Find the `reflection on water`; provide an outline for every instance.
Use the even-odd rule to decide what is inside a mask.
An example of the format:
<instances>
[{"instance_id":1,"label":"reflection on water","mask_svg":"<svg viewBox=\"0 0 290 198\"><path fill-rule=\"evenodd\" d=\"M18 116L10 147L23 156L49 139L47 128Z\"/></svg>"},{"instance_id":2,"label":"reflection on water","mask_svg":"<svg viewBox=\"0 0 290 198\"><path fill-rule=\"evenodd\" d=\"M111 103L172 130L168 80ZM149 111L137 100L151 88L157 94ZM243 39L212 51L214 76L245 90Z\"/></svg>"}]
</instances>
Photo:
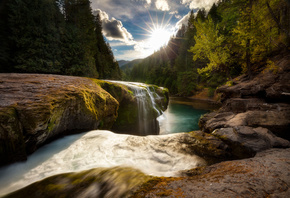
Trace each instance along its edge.
<instances>
[{"instance_id":1,"label":"reflection on water","mask_svg":"<svg viewBox=\"0 0 290 198\"><path fill-rule=\"evenodd\" d=\"M160 134L166 134L184 132L188 132L196 130L199 130L198 123L200 116L212 110L217 109L216 105L207 101L200 101L182 98L170 98L170 102L167 110L158 119L160 126Z\"/></svg>"}]
</instances>

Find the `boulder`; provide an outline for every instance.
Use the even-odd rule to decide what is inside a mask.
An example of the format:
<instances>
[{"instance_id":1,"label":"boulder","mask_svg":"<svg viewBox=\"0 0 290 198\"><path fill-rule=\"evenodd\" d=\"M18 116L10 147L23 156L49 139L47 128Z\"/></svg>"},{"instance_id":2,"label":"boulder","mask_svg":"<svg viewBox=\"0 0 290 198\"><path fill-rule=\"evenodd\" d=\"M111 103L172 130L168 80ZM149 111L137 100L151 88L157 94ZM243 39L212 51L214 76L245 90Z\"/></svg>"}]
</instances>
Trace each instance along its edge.
<instances>
[{"instance_id":1,"label":"boulder","mask_svg":"<svg viewBox=\"0 0 290 198\"><path fill-rule=\"evenodd\" d=\"M280 138L276 136L272 133L268 129L260 127L256 128L252 128L247 126L236 126L238 127L228 128L222 128L214 130L211 134L219 138L224 140L224 142L228 144L231 149L234 153L238 152L239 154L241 151L240 147L242 147L250 152L256 153L262 151L266 150L270 148L289 148L290 146L290 142L284 139ZM239 145L239 148L235 148L235 147Z\"/></svg>"},{"instance_id":2,"label":"boulder","mask_svg":"<svg viewBox=\"0 0 290 198\"><path fill-rule=\"evenodd\" d=\"M91 79L87 78L65 76L53 75L27 74L0 74L0 141L4 144L0 144L0 165L16 161L25 159L27 154L34 152L37 148L51 140L60 136L81 131L86 131L100 128L107 129L111 128L117 117L117 110L120 103Z\"/></svg>"},{"instance_id":3,"label":"boulder","mask_svg":"<svg viewBox=\"0 0 290 198\"><path fill-rule=\"evenodd\" d=\"M204 115L199 121L199 125L201 129L207 132L211 132L215 130L215 129L233 127L240 126L261 127L266 128L273 132L276 135L284 138L289 139L290 123L290 112L286 111L262 111L259 110L255 111L248 111L241 113L236 114L232 112L215 112Z\"/></svg>"}]
</instances>

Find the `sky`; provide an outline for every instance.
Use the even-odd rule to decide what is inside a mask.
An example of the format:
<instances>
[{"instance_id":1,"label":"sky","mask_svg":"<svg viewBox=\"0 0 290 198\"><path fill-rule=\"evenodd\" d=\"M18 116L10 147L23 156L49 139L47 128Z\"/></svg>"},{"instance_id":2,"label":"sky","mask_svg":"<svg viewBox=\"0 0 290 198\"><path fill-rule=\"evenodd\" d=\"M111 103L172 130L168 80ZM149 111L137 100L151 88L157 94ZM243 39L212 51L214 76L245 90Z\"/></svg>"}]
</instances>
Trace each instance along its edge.
<instances>
[{"instance_id":1,"label":"sky","mask_svg":"<svg viewBox=\"0 0 290 198\"><path fill-rule=\"evenodd\" d=\"M186 25L191 9L195 12L200 8L204 8L208 10L216 0L91 0L91 6L94 14L99 14L102 20L103 34L110 45L116 59L119 60L133 60L147 57L156 51L161 47L167 44L169 38L175 34L182 23Z\"/></svg>"}]
</instances>

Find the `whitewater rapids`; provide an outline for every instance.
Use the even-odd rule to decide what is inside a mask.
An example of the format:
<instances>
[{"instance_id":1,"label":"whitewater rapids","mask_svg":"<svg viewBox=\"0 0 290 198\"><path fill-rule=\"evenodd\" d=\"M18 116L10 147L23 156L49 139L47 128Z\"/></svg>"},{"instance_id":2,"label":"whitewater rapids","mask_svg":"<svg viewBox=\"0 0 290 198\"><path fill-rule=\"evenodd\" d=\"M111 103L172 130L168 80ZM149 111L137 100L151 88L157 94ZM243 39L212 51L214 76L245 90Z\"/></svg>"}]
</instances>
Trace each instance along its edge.
<instances>
[{"instance_id":1,"label":"whitewater rapids","mask_svg":"<svg viewBox=\"0 0 290 198\"><path fill-rule=\"evenodd\" d=\"M147 174L155 176L178 176L178 171L194 168L200 166L205 165L205 161L201 158L195 155L188 154L182 151L186 145L178 141L178 137L182 137L182 133L176 134L153 136L137 136L118 134L108 131L96 130L81 134L68 136L51 143L41 148L29 157L27 161L22 163L16 163L0 169L0 196L21 188L50 176L62 173L74 172L101 167L108 167L123 166L136 168Z\"/></svg>"}]
</instances>

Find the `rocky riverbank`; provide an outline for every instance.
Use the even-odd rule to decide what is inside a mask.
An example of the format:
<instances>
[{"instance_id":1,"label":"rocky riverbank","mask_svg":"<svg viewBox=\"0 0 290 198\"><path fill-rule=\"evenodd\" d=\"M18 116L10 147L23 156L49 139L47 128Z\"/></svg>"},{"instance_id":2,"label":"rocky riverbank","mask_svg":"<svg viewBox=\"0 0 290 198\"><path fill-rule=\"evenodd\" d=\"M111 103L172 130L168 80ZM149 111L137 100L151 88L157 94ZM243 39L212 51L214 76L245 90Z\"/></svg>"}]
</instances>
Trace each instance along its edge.
<instances>
[{"instance_id":1,"label":"rocky riverbank","mask_svg":"<svg viewBox=\"0 0 290 198\"><path fill-rule=\"evenodd\" d=\"M208 153L212 153L211 160L215 156L220 160L226 155L228 159L220 163L183 172L184 177L176 178L158 178L147 182L141 186L138 190L133 193L132 197L286 197L290 197L290 149L284 149L290 147L290 102L290 54L283 56L279 55L273 59L276 69L266 69L258 74L251 80L245 75L235 79L230 87L226 85L219 88L217 92L221 94L222 107L217 111L207 114L200 119L199 125L202 131L192 132L194 134L198 134L199 141L208 148L209 143L216 145L215 152L200 153L200 156L208 157ZM233 161L226 161L231 158L249 158ZM270 149L275 147L280 149Z\"/></svg>"},{"instance_id":2,"label":"rocky riverbank","mask_svg":"<svg viewBox=\"0 0 290 198\"><path fill-rule=\"evenodd\" d=\"M271 149L258 153L254 158L232 161L228 161L205 167L199 168L184 172L185 177L171 178L154 178L145 183L136 191L130 196L135 198L140 197L144 197L148 198L155 197L175 197L181 198L204 197L276 197L284 197L286 198L290 196L290 191L289 187L290 181L290 149Z\"/></svg>"}]
</instances>

